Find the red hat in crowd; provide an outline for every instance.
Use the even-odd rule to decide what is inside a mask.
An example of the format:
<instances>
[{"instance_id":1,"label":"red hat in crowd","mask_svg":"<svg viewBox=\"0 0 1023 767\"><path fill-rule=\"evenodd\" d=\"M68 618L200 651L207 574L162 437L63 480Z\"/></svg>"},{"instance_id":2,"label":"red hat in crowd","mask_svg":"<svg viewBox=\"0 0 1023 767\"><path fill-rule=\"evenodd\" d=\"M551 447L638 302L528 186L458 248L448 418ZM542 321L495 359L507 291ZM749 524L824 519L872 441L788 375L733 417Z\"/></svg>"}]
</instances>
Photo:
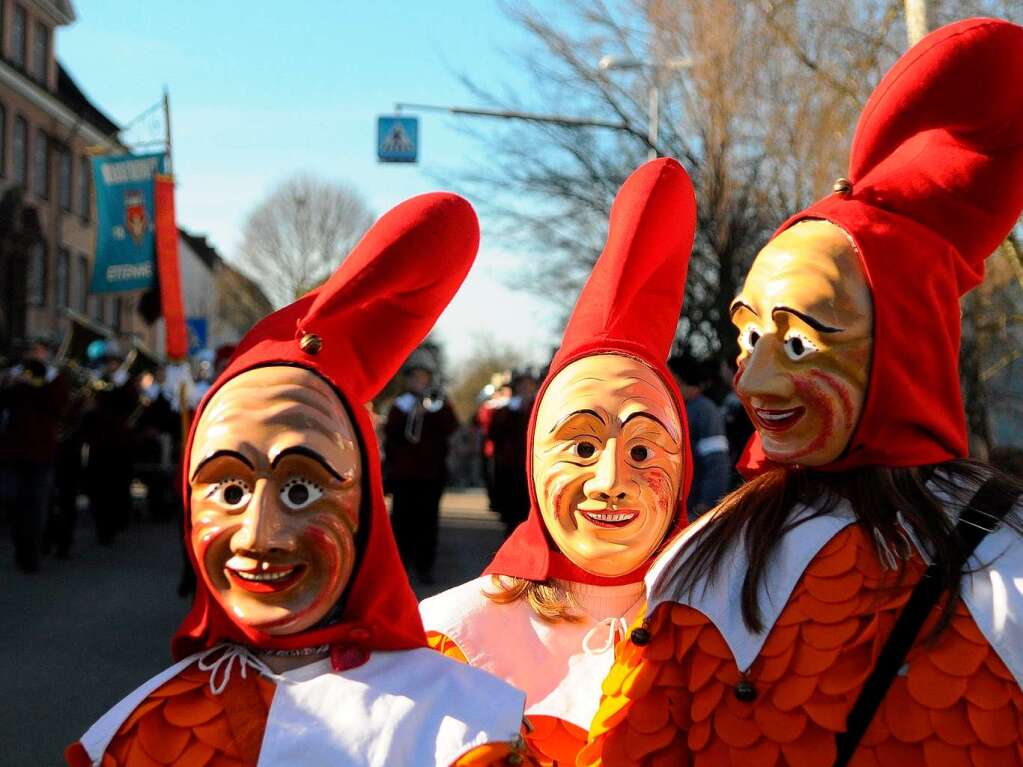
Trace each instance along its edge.
<instances>
[{"instance_id":1,"label":"red hat in crowd","mask_svg":"<svg viewBox=\"0 0 1023 767\"><path fill-rule=\"evenodd\" d=\"M692 467L684 402L666 363L673 345L683 301L686 273L696 225L696 202L691 181L679 162L665 158L645 163L627 178L612 205L607 243L581 293L565 331L562 344L535 399L527 437L527 470L531 503L529 515L504 544L484 572L541 581L551 578L594 584L609 585L643 580L645 566L616 579L594 575L573 564L551 540L539 509L532 474L532 443L538 409L547 387L561 370L582 357L610 353L639 358L657 373L674 400L682 424L683 472L675 522L666 539L686 524L685 502L691 481Z\"/></svg>"},{"instance_id":2,"label":"red hat in crowd","mask_svg":"<svg viewBox=\"0 0 1023 767\"><path fill-rule=\"evenodd\" d=\"M961 319L959 298L982 281L985 260L1012 229L1023 208L1023 27L995 19L969 19L946 26L927 36L905 54L879 83L865 106L853 140L848 178L837 181L834 193L787 220L775 235L804 219L824 219L844 229L854 241L872 291L874 318L873 357L865 405L859 424L843 457L824 469L843 470L860 466L912 466L932 464L968 455L967 432L958 371ZM739 468L749 475L770 466L755 433Z\"/></svg>"},{"instance_id":3,"label":"red hat in crowd","mask_svg":"<svg viewBox=\"0 0 1023 767\"><path fill-rule=\"evenodd\" d=\"M293 635L273 637L234 623L199 579L193 607L174 638L173 651L178 658L226 640L271 649L290 649L326 644L343 644L370 650L398 650L426 645L417 603L397 552L384 501L378 447L369 415L365 406L398 370L407 356L425 337L466 276L479 245L478 221L468 201L449 193L433 193L414 197L386 213L367 233L328 281L296 302L266 317L244 337L228 367L198 408L182 463L187 468L196 425L207 403L227 381L250 369L273 365L305 367L330 383L345 403L360 437L364 463L364 487L360 526L368 531L344 596L344 609L338 620ZM196 566L190 542L189 483L184 482L186 547Z\"/></svg>"}]
</instances>

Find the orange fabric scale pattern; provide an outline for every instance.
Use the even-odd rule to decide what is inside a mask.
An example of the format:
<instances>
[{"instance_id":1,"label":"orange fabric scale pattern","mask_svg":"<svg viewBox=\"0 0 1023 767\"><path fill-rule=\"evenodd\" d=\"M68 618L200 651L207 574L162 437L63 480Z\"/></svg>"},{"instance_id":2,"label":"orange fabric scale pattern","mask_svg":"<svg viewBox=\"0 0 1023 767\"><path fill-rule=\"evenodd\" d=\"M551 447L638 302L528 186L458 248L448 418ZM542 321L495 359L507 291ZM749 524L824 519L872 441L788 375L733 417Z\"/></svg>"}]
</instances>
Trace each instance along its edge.
<instances>
[{"instance_id":1,"label":"orange fabric scale pattern","mask_svg":"<svg viewBox=\"0 0 1023 767\"><path fill-rule=\"evenodd\" d=\"M102 767L155 767L159 765L175 765L179 767L254 767L258 760L259 748L275 687L273 683L256 674L234 675L221 694L215 695L210 691L209 674L193 665L151 693L121 726L103 757ZM75 745L69 749L69 763L77 767L92 764L82 748L80 757L72 761Z\"/></svg>"},{"instance_id":2,"label":"orange fabric scale pattern","mask_svg":"<svg viewBox=\"0 0 1023 767\"><path fill-rule=\"evenodd\" d=\"M165 764L180 767L256 767L267 718L275 688L274 683L256 674L234 675L225 689L215 696L210 690L209 673L192 666L151 693L123 724L105 752L100 767L158 767ZM478 746L457 759L451 767L506 767L539 765L522 744L500 742ZM70 767L91 767L92 762L79 743L68 748L66 757Z\"/></svg>"},{"instance_id":3,"label":"orange fabric scale pattern","mask_svg":"<svg viewBox=\"0 0 1023 767\"><path fill-rule=\"evenodd\" d=\"M653 613L649 625L652 640L642 647L626 641L620 645L616 665L604 685L601 705L578 765L668 765L768 767L829 767L836 757L835 734L845 729L846 717L924 567L919 560L912 561L903 580L879 563L872 540L856 525L840 532L821 550L801 578L753 665L743 677L719 631L703 614L687 606L665 602ZM936 642L927 642L930 623L925 627L850 763L855 767L989 767L1023 766L1023 693L961 603ZM740 701L735 688L745 678L756 692L752 700Z\"/></svg>"},{"instance_id":4,"label":"orange fabric scale pattern","mask_svg":"<svg viewBox=\"0 0 1023 767\"><path fill-rule=\"evenodd\" d=\"M577 755L586 742L587 734L583 729L556 717L532 715L527 718L528 726L523 735L530 757L541 767L569 767L574 764ZM467 659L461 649L449 638L440 632L427 632L427 639L430 647L459 662L466 663Z\"/></svg>"}]
</instances>

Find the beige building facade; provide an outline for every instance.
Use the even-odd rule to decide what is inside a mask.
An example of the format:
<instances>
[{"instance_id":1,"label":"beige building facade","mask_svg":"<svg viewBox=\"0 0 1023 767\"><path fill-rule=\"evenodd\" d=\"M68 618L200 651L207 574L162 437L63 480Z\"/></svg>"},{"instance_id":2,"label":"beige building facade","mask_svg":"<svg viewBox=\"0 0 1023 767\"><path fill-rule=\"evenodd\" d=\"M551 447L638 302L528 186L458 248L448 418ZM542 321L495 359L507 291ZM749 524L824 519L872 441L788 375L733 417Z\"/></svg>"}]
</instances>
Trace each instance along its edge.
<instances>
[{"instance_id":1,"label":"beige building facade","mask_svg":"<svg viewBox=\"0 0 1023 767\"><path fill-rule=\"evenodd\" d=\"M69 310L87 318L124 345L134 338L152 348L156 332L135 312L139 292L92 296L89 292L96 238L96 213L91 164L92 154L125 151L118 139L119 126L91 103L54 55L58 29L75 21L75 11L69 0L0 0L0 356L11 355L22 340L42 337L58 343L68 330Z\"/></svg>"}]
</instances>

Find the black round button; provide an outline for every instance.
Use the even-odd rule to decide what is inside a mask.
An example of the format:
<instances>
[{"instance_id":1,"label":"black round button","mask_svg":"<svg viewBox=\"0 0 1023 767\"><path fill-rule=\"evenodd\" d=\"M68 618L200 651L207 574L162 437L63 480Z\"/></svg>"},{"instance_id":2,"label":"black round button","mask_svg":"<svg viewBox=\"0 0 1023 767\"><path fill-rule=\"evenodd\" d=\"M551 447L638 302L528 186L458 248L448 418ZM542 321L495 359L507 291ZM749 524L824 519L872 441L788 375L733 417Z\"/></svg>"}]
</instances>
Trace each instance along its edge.
<instances>
[{"instance_id":1,"label":"black round button","mask_svg":"<svg viewBox=\"0 0 1023 767\"><path fill-rule=\"evenodd\" d=\"M756 689L751 682L745 679L741 679L736 685L734 689L734 694L737 699L743 702L751 702L756 699L757 695Z\"/></svg>"},{"instance_id":2,"label":"black round button","mask_svg":"<svg viewBox=\"0 0 1023 767\"><path fill-rule=\"evenodd\" d=\"M638 646L644 646L650 643L651 637L649 630L640 626L639 628L633 629L630 635L632 643Z\"/></svg>"}]
</instances>

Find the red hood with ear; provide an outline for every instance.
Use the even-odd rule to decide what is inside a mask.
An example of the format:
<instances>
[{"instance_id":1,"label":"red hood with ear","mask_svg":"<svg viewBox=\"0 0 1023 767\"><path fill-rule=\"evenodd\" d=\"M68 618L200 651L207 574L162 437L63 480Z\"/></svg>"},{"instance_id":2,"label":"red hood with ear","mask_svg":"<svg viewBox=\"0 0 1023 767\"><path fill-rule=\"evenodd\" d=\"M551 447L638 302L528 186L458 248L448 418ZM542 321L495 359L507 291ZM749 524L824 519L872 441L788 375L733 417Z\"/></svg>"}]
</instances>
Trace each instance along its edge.
<instances>
[{"instance_id":1,"label":"red hood with ear","mask_svg":"<svg viewBox=\"0 0 1023 767\"><path fill-rule=\"evenodd\" d=\"M323 644L348 645L369 650L401 650L426 645L417 604L396 549L383 496L380 464L374 429L365 405L378 393L431 328L464 279L475 257L479 240L478 222L469 203L454 194L435 193L415 197L393 208L376 223L323 286L259 322L242 341L228 367L199 405L182 461L187 473L196 426L207 404L225 382L252 368L278 364L307 368L329 382L348 405L364 454L364 496L360 527L365 539L344 597L344 611L338 620L295 634L276 638L236 624L222 609L199 577L194 605L173 639L173 653L179 658L226 640L266 649L293 649ZM198 572L190 543L189 485L187 475L184 482L186 547Z\"/></svg>"},{"instance_id":2,"label":"red hood with ear","mask_svg":"<svg viewBox=\"0 0 1023 767\"><path fill-rule=\"evenodd\" d=\"M686 524L685 502L691 481L692 467L684 402L666 365L674 340L683 300L686 273L695 230L696 204L691 181L682 166L672 159L659 159L644 164L625 181L612 206L607 243L581 293L565 331L562 345L534 402L527 439L527 470L531 502L529 515L498 552L484 573L541 581L551 578L602 585L638 582L645 575L647 564L615 579L594 575L572 563L552 542L539 509L532 474L532 446L538 407L551 381L565 367L582 357L610 353L636 358L656 371L675 403L683 430L683 476L674 525L667 535L666 540Z\"/></svg>"},{"instance_id":3,"label":"red hood with ear","mask_svg":"<svg viewBox=\"0 0 1023 767\"><path fill-rule=\"evenodd\" d=\"M862 466L915 466L932 464L968 455L967 432L958 371L961 319L959 298L982 281L985 260L1013 228L1023 205L1023 27L993 19L969 19L940 28L909 50L882 79L863 110L853 142L847 188L828 196L784 222L778 233L805 219L826 219L849 233L857 249L872 293L874 310L874 348L867 395L860 421L844 455L824 470L844 470ZM747 477L771 467L755 434L739 466Z\"/></svg>"}]
</instances>

